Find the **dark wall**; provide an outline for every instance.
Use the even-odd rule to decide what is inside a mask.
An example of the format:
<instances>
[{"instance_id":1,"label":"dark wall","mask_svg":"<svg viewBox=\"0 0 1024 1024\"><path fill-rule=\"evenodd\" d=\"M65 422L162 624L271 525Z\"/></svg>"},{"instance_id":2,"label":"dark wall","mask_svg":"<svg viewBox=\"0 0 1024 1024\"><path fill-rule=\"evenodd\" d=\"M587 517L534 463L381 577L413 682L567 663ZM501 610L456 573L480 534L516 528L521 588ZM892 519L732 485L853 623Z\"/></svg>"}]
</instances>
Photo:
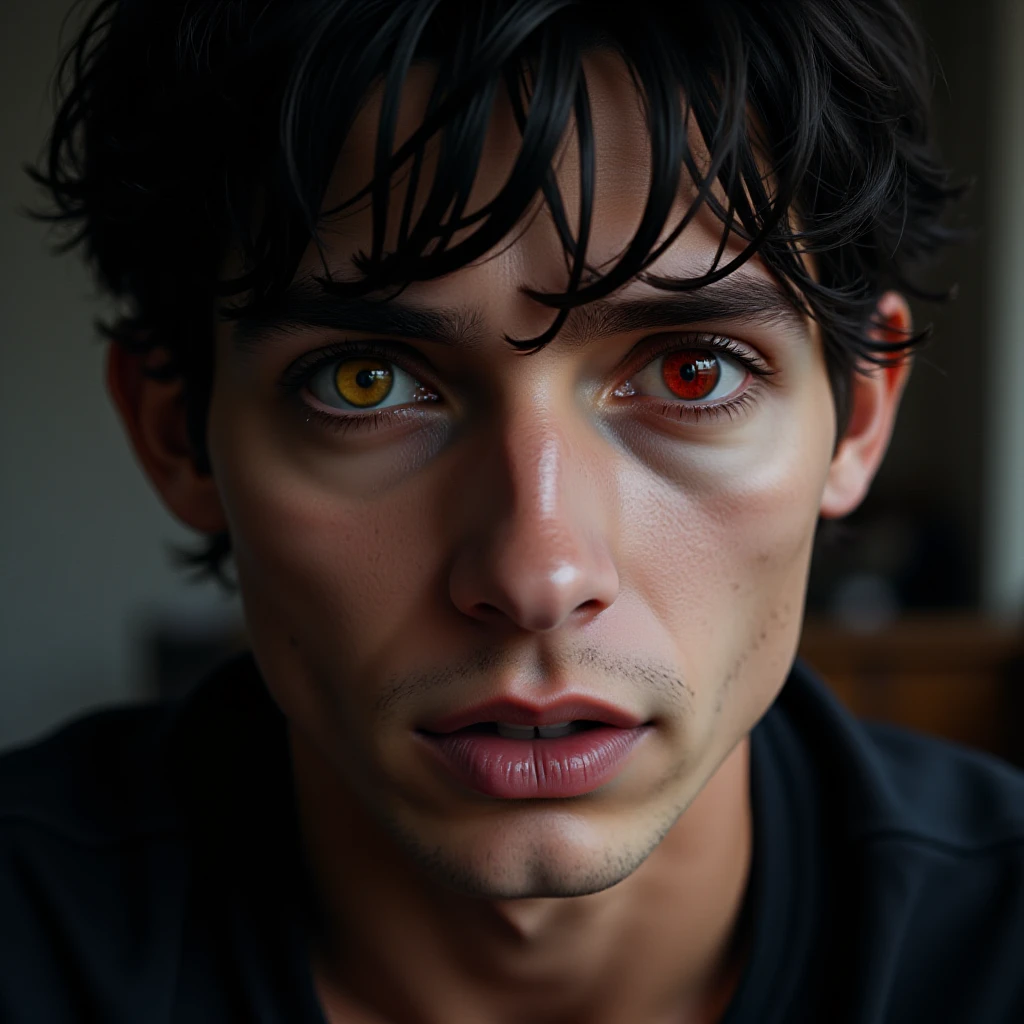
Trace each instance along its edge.
<instances>
[{"instance_id":1,"label":"dark wall","mask_svg":"<svg viewBox=\"0 0 1024 1024\"><path fill-rule=\"evenodd\" d=\"M926 279L937 288L956 283L957 298L943 305L912 301L917 325L933 324L933 341L919 356L906 394L891 448L869 499L850 523L852 534L818 553L810 606L819 611L834 603L842 575L865 568L894 576L900 605L912 607L975 607L980 600L985 456L986 385L988 371L990 234L987 184L991 178L994 3L990 0L918 0L909 4L924 26L939 68L933 94L941 148L957 179L974 182L956 221L971 232L971 238L948 252Z\"/></svg>"}]
</instances>

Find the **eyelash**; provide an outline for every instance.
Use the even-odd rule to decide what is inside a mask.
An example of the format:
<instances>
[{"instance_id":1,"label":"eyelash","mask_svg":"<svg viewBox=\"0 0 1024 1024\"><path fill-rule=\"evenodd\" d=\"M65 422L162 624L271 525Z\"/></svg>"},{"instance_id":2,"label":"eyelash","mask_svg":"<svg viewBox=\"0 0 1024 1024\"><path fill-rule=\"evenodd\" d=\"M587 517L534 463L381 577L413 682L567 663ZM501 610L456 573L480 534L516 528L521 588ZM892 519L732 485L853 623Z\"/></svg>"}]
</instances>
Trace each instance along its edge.
<instances>
[{"instance_id":1,"label":"eyelash","mask_svg":"<svg viewBox=\"0 0 1024 1024\"><path fill-rule=\"evenodd\" d=\"M627 365L632 364L629 375L624 378L624 383L660 356L687 346L724 353L734 359L752 375L752 383L733 399L704 405L665 401L652 396L647 396L647 402L655 404L667 416L698 423L703 419L727 417L731 420L757 402L758 383L776 372L764 361L728 337L703 333L691 334L680 332L664 336L662 343L651 346L641 342L639 354L634 361L627 357ZM405 346L383 344L371 341L334 343L300 357L285 370L277 385L288 395L297 397L310 379L324 366L345 359L367 357L395 363L417 378L425 376L420 363ZM307 422L315 421L332 430L342 434L352 431L377 430L396 424L415 414L415 406L401 406L358 414L328 413L301 399Z\"/></svg>"}]
</instances>

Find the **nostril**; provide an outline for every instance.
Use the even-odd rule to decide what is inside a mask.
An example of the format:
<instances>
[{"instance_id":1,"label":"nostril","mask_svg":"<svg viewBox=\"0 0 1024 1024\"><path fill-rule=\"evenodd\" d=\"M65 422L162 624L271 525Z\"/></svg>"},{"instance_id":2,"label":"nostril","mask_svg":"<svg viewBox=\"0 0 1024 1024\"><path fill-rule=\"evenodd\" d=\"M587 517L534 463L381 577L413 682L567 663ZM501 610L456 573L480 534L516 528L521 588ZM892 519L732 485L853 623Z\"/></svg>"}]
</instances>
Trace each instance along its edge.
<instances>
[{"instance_id":1,"label":"nostril","mask_svg":"<svg viewBox=\"0 0 1024 1024\"><path fill-rule=\"evenodd\" d=\"M484 621L492 621L507 618L506 614L499 608L495 605L485 602L478 602L473 606L473 610L475 617Z\"/></svg>"},{"instance_id":2,"label":"nostril","mask_svg":"<svg viewBox=\"0 0 1024 1024\"><path fill-rule=\"evenodd\" d=\"M605 603L597 599L591 599L583 602L575 608L573 613L576 618L583 619L588 621L596 616L606 607Z\"/></svg>"}]
</instances>

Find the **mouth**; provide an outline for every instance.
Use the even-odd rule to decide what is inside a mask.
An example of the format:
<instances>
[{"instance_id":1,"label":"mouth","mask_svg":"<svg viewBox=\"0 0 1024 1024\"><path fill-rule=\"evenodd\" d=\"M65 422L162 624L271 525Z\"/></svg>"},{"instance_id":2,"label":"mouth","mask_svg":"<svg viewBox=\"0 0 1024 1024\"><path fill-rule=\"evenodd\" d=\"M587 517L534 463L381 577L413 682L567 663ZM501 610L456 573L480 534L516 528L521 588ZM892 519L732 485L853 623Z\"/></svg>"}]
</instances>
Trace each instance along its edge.
<instances>
[{"instance_id":1,"label":"mouth","mask_svg":"<svg viewBox=\"0 0 1024 1024\"><path fill-rule=\"evenodd\" d=\"M564 697L554 702L542 704L507 698L495 700L434 719L424 724L421 731L441 735L478 727L492 731L522 729L554 729L575 731L603 725L621 729L636 729L645 723L643 718L625 709L587 697ZM508 738L531 738L524 735Z\"/></svg>"},{"instance_id":2,"label":"mouth","mask_svg":"<svg viewBox=\"0 0 1024 1024\"><path fill-rule=\"evenodd\" d=\"M505 739L522 740L545 739L555 739L600 727L606 723L588 720L575 720L540 726L526 725L500 721L479 722L447 733L436 733L431 735L452 735L456 733L464 735L497 736Z\"/></svg>"},{"instance_id":3,"label":"mouth","mask_svg":"<svg viewBox=\"0 0 1024 1024\"><path fill-rule=\"evenodd\" d=\"M627 711L590 700L565 700L544 707L509 701L499 701L441 718L416 731L417 737L450 780L488 797L504 800L541 799L564 799L588 794L609 783L623 771L629 756L654 727Z\"/></svg>"}]
</instances>

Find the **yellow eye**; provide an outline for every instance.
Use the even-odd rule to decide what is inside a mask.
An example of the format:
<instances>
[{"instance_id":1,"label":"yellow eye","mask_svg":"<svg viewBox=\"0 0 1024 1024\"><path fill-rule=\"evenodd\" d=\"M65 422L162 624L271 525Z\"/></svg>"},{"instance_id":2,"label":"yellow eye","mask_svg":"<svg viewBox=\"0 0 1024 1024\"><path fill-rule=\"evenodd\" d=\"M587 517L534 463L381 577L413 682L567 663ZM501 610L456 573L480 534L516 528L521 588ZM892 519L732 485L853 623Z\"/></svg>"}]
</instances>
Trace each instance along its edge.
<instances>
[{"instance_id":1,"label":"yellow eye","mask_svg":"<svg viewBox=\"0 0 1024 1024\"><path fill-rule=\"evenodd\" d=\"M325 360L305 382L309 392L317 401L333 410L373 413L388 408L439 400L440 397L390 360L372 355L354 355L346 358Z\"/></svg>"},{"instance_id":2,"label":"yellow eye","mask_svg":"<svg viewBox=\"0 0 1024 1024\"><path fill-rule=\"evenodd\" d=\"M358 358L341 362L337 367L334 378L334 384L338 394L345 402L360 408L367 408L379 404L390 394L394 384L394 373L390 364L376 359Z\"/></svg>"}]
</instances>

